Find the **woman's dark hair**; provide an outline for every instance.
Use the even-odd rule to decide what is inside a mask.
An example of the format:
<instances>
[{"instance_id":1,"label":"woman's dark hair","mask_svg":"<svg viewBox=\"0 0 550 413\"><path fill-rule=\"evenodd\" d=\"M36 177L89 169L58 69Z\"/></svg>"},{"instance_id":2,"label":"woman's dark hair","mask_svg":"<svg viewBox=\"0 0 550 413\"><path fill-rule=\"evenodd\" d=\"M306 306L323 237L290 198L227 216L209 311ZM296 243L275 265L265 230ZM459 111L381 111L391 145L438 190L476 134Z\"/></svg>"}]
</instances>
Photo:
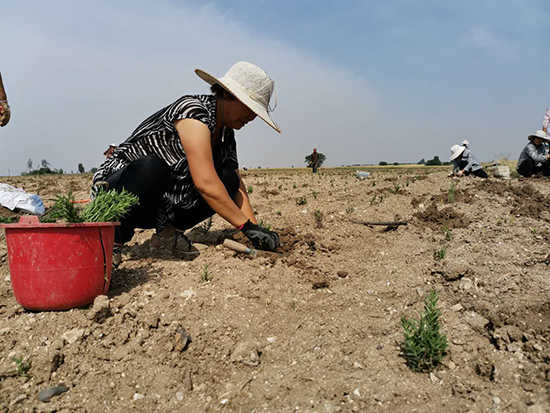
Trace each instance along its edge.
<instances>
[{"instance_id":1,"label":"woman's dark hair","mask_svg":"<svg viewBox=\"0 0 550 413\"><path fill-rule=\"evenodd\" d=\"M215 97L227 100L232 100L236 99L231 93L226 90L220 85L216 83L216 84L212 85L210 89L211 89L211 92Z\"/></svg>"}]
</instances>

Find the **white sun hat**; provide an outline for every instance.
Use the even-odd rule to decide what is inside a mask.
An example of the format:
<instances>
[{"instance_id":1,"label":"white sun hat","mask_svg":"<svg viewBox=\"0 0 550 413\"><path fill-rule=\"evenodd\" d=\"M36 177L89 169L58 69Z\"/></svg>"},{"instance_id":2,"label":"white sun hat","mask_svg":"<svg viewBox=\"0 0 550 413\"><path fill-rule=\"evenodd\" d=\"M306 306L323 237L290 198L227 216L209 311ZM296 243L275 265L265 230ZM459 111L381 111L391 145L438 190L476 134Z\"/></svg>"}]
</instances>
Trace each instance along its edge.
<instances>
[{"instance_id":1,"label":"white sun hat","mask_svg":"<svg viewBox=\"0 0 550 413\"><path fill-rule=\"evenodd\" d=\"M270 109L269 105L270 99L275 87L275 83L265 71L251 63L247 62L236 62L223 77L217 78L201 69L195 69L195 73L202 79L211 85L218 84L233 95L250 109L270 126L280 133L281 131L279 127L271 118L269 114Z\"/></svg>"},{"instance_id":2,"label":"white sun hat","mask_svg":"<svg viewBox=\"0 0 550 413\"><path fill-rule=\"evenodd\" d=\"M462 143L463 146L467 146L469 145L469 141L467 140L463 140Z\"/></svg>"},{"instance_id":3,"label":"white sun hat","mask_svg":"<svg viewBox=\"0 0 550 413\"><path fill-rule=\"evenodd\" d=\"M455 159L464 152L465 148L466 150L465 146L453 145L451 148L451 155L450 160L454 160Z\"/></svg>"},{"instance_id":4,"label":"white sun hat","mask_svg":"<svg viewBox=\"0 0 550 413\"><path fill-rule=\"evenodd\" d=\"M112 143L108 146L112 147L116 147L118 146L114 143Z\"/></svg>"},{"instance_id":5,"label":"white sun hat","mask_svg":"<svg viewBox=\"0 0 550 413\"><path fill-rule=\"evenodd\" d=\"M548 134L542 130L538 130L533 134L528 136L528 140L531 140L536 137L540 138L546 141L550 141L550 136L546 135Z\"/></svg>"}]
</instances>

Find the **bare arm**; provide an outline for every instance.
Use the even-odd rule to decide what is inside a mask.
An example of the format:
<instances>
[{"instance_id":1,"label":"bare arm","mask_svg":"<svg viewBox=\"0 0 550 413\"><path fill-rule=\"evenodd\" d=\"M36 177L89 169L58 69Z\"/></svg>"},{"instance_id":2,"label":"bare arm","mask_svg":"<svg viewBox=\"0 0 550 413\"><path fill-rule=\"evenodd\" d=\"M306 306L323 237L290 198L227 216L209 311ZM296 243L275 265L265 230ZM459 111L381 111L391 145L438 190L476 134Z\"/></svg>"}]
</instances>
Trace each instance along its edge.
<instances>
[{"instance_id":1,"label":"bare arm","mask_svg":"<svg viewBox=\"0 0 550 413\"><path fill-rule=\"evenodd\" d=\"M211 208L223 218L235 227L240 227L249 219L230 197L225 187L219 178L215 168L212 156L212 149L210 139L210 131L206 125L199 121L192 119L181 119L174 123L180 137L183 148L186 153L192 179L196 187L200 194ZM243 205L247 204L243 200Z\"/></svg>"},{"instance_id":2,"label":"bare arm","mask_svg":"<svg viewBox=\"0 0 550 413\"><path fill-rule=\"evenodd\" d=\"M236 204L240 209L243 213L252 223L257 224L257 221L254 214L253 209L250 202L246 188L238 170L235 170L240 182L239 189L237 193L234 198L233 198Z\"/></svg>"}]
</instances>

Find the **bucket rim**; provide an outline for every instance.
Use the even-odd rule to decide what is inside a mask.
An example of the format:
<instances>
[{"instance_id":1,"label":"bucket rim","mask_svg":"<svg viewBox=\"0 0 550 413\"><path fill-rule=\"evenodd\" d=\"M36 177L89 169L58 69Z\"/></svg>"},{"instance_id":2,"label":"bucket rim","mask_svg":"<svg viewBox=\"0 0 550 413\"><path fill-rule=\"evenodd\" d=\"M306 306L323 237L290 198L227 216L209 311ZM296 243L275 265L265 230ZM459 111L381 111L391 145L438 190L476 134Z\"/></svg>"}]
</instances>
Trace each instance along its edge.
<instances>
[{"instance_id":1,"label":"bucket rim","mask_svg":"<svg viewBox=\"0 0 550 413\"><path fill-rule=\"evenodd\" d=\"M0 228L9 229L19 229L42 228L81 228L98 227L121 226L120 222L94 222L72 223L40 223L37 216L22 216L17 223L4 224L0 224Z\"/></svg>"}]
</instances>

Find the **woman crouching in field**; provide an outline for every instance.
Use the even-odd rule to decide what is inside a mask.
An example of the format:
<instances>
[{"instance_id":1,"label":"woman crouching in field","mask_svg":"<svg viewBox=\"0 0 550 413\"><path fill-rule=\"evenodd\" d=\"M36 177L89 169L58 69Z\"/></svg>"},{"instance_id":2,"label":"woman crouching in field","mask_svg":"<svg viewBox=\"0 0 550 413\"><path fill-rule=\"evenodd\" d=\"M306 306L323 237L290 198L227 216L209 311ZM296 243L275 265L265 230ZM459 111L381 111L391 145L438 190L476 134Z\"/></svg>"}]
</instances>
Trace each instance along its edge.
<instances>
[{"instance_id":1,"label":"woman crouching in field","mask_svg":"<svg viewBox=\"0 0 550 413\"><path fill-rule=\"evenodd\" d=\"M453 172L453 176L460 176L464 175L467 176L471 174L478 177L484 178L488 178L487 174L482 168L481 164L475 158L467 146L467 141L463 141L463 146L455 145L451 146L451 155L450 160L454 162Z\"/></svg>"},{"instance_id":2,"label":"woman crouching in field","mask_svg":"<svg viewBox=\"0 0 550 413\"><path fill-rule=\"evenodd\" d=\"M115 151L99 168L93 179L93 193L97 193L99 186L107 184L109 189L120 190L124 188L139 197L139 203L121 221L115 232L115 248L113 263L117 266L121 259L120 248L133 237L135 228L156 228L156 235L151 240L151 247L171 246L185 252L197 252L183 232L216 213L247 236L256 248L275 250L280 244L278 234L258 225L244 184L240 176L234 130L239 130L258 116L279 133L279 128L269 116L269 102L275 85L265 71L250 63L238 61L225 75L219 79L199 69L195 70L196 74L211 85L212 95L186 95L152 115L139 125L129 138L117 147Z\"/></svg>"},{"instance_id":3,"label":"woman crouching in field","mask_svg":"<svg viewBox=\"0 0 550 413\"><path fill-rule=\"evenodd\" d=\"M546 133L542 130L538 130L532 135L528 136L529 143L524 148L519 157L516 169L519 175L526 177L530 177L537 173L541 173L545 176L550 176L550 156L547 147L543 142L550 143L550 139Z\"/></svg>"}]
</instances>

